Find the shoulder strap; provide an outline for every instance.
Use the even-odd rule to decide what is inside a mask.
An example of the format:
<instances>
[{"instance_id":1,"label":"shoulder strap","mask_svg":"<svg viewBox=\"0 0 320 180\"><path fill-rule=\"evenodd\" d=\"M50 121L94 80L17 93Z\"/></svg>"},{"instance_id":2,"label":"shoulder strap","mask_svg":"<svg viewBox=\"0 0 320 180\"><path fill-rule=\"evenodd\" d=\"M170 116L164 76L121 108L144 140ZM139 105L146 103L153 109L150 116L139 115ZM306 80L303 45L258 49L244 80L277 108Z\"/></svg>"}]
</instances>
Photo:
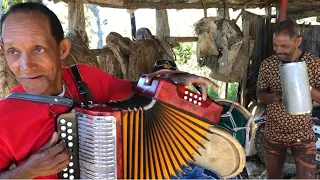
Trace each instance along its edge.
<instances>
[{"instance_id":1,"label":"shoulder strap","mask_svg":"<svg viewBox=\"0 0 320 180\"><path fill-rule=\"evenodd\" d=\"M82 96L83 100L87 102L89 101L93 101L93 97L90 91L90 90L87 85L83 80L82 82L82 79L76 64L70 67L76 83L78 90L79 94Z\"/></svg>"},{"instance_id":2,"label":"shoulder strap","mask_svg":"<svg viewBox=\"0 0 320 180\"><path fill-rule=\"evenodd\" d=\"M49 104L53 104L66 106L71 107L74 105L75 101L72 99L56 96L50 96L44 95L32 94L21 92L14 92L16 93L12 93L5 97L5 99L15 99L26 100L36 102L44 103Z\"/></svg>"}]
</instances>

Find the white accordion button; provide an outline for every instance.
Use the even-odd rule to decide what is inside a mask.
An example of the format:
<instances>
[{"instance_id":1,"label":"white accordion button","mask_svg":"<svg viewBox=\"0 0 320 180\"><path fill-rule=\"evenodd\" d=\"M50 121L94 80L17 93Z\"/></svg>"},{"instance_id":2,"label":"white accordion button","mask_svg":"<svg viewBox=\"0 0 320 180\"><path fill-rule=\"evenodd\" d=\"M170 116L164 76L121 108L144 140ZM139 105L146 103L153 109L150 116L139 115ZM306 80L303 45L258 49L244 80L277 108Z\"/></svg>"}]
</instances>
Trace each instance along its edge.
<instances>
[{"instance_id":1,"label":"white accordion button","mask_svg":"<svg viewBox=\"0 0 320 180\"><path fill-rule=\"evenodd\" d=\"M68 127L71 127L72 125L71 121L70 123L69 121L67 124Z\"/></svg>"},{"instance_id":2,"label":"white accordion button","mask_svg":"<svg viewBox=\"0 0 320 180\"><path fill-rule=\"evenodd\" d=\"M61 133L61 137L64 138L66 137L66 133Z\"/></svg>"},{"instance_id":3,"label":"white accordion button","mask_svg":"<svg viewBox=\"0 0 320 180\"><path fill-rule=\"evenodd\" d=\"M194 98L198 98L198 96L196 95L194 95Z\"/></svg>"},{"instance_id":4,"label":"white accordion button","mask_svg":"<svg viewBox=\"0 0 320 180\"><path fill-rule=\"evenodd\" d=\"M60 122L61 124L65 124L66 122L66 120L65 119L61 119Z\"/></svg>"},{"instance_id":5,"label":"white accordion button","mask_svg":"<svg viewBox=\"0 0 320 180\"><path fill-rule=\"evenodd\" d=\"M70 135L72 133L72 129L68 129L67 131Z\"/></svg>"},{"instance_id":6,"label":"white accordion button","mask_svg":"<svg viewBox=\"0 0 320 180\"><path fill-rule=\"evenodd\" d=\"M184 99L187 100L189 98L186 96L184 96Z\"/></svg>"},{"instance_id":7,"label":"white accordion button","mask_svg":"<svg viewBox=\"0 0 320 180\"><path fill-rule=\"evenodd\" d=\"M188 91L185 91L185 94L188 94Z\"/></svg>"},{"instance_id":8,"label":"white accordion button","mask_svg":"<svg viewBox=\"0 0 320 180\"><path fill-rule=\"evenodd\" d=\"M192 102L192 98L189 98L189 101Z\"/></svg>"},{"instance_id":9,"label":"white accordion button","mask_svg":"<svg viewBox=\"0 0 320 180\"><path fill-rule=\"evenodd\" d=\"M72 141L71 140L74 138L72 136L68 136L68 140Z\"/></svg>"},{"instance_id":10,"label":"white accordion button","mask_svg":"<svg viewBox=\"0 0 320 180\"><path fill-rule=\"evenodd\" d=\"M66 172L68 169L69 168L64 168L66 169L62 170Z\"/></svg>"},{"instance_id":11,"label":"white accordion button","mask_svg":"<svg viewBox=\"0 0 320 180\"><path fill-rule=\"evenodd\" d=\"M75 179L74 178L74 176L72 175L68 178L71 180Z\"/></svg>"},{"instance_id":12,"label":"white accordion button","mask_svg":"<svg viewBox=\"0 0 320 180\"><path fill-rule=\"evenodd\" d=\"M200 96L199 98L200 102L202 99Z\"/></svg>"},{"instance_id":13,"label":"white accordion button","mask_svg":"<svg viewBox=\"0 0 320 180\"><path fill-rule=\"evenodd\" d=\"M73 143L71 142L69 142L68 145L69 147L73 147Z\"/></svg>"},{"instance_id":14,"label":"white accordion button","mask_svg":"<svg viewBox=\"0 0 320 180\"><path fill-rule=\"evenodd\" d=\"M63 176L65 178L69 177L68 176L68 173L64 173Z\"/></svg>"},{"instance_id":15,"label":"white accordion button","mask_svg":"<svg viewBox=\"0 0 320 180\"><path fill-rule=\"evenodd\" d=\"M199 102L198 105L201 106L201 102Z\"/></svg>"},{"instance_id":16,"label":"white accordion button","mask_svg":"<svg viewBox=\"0 0 320 180\"><path fill-rule=\"evenodd\" d=\"M197 102L198 101L194 100L194 104L197 104Z\"/></svg>"},{"instance_id":17,"label":"white accordion button","mask_svg":"<svg viewBox=\"0 0 320 180\"><path fill-rule=\"evenodd\" d=\"M74 165L73 162L70 162L69 165L71 167Z\"/></svg>"},{"instance_id":18,"label":"white accordion button","mask_svg":"<svg viewBox=\"0 0 320 180\"><path fill-rule=\"evenodd\" d=\"M73 174L71 173L74 173L74 169L71 169L70 168L69 173Z\"/></svg>"},{"instance_id":19,"label":"white accordion button","mask_svg":"<svg viewBox=\"0 0 320 180\"><path fill-rule=\"evenodd\" d=\"M191 93L188 95L193 96L193 93Z\"/></svg>"},{"instance_id":20,"label":"white accordion button","mask_svg":"<svg viewBox=\"0 0 320 180\"><path fill-rule=\"evenodd\" d=\"M60 130L61 129L63 131L67 130L66 129L66 126L61 126Z\"/></svg>"}]
</instances>

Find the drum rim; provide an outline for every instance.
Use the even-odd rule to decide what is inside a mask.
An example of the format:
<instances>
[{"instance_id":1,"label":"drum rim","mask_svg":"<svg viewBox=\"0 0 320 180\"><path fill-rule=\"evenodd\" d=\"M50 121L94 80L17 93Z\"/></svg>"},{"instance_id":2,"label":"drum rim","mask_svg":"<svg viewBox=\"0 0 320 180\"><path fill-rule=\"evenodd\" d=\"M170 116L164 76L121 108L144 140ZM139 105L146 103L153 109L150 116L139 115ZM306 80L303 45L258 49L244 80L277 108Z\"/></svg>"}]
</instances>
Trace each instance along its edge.
<instances>
[{"instance_id":1,"label":"drum rim","mask_svg":"<svg viewBox=\"0 0 320 180\"><path fill-rule=\"evenodd\" d=\"M227 131L222 128L218 126L212 126L209 128L211 132L223 137L225 139L234 145L237 150L238 150L239 160L239 166L233 172L228 175L223 176L216 172L214 173L218 174L218 176L226 178L231 178L236 176L242 172L245 167L246 161L246 154L244 150L242 145Z\"/></svg>"},{"instance_id":2,"label":"drum rim","mask_svg":"<svg viewBox=\"0 0 320 180\"><path fill-rule=\"evenodd\" d=\"M214 101L219 102L228 102L234 104L238 107L240 107L241 111L242 109L248 117L248 119L252 117L251 113L243 106L240 104L238 102L226 99L218 99Z\"/></svg>"},{"instance_id":3,"label":"drum rim","mask_svg":"<svg viewBox=\"0 0 320 180\"><path fill-rule=\"evenodd\" d=\"M250 112L243 106L239 103L238 102L226 99L217 99L214 101L219 102L225 102L233 104L237 105L235 106L238 107L247 115L249 121L250 118L252 118L251 122L249 126L250 127L249 140L250 142L250 140L253 136L254 135L255 123L253 119L254 118Z\"/></svg>"}]
</instances>

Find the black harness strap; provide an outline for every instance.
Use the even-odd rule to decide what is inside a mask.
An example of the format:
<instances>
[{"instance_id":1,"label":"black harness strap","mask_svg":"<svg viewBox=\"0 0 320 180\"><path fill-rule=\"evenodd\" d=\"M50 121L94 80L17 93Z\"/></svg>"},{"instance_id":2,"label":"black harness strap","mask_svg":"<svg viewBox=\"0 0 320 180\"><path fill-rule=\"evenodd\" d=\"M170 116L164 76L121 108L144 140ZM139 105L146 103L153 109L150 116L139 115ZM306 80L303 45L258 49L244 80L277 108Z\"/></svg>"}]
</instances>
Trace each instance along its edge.
<instances>
[{"instance_id":1,"label":"black harness strap","mask_svg":"<svg viewBox=\"0 0 320 180\"><path fill-rule=\"evenodd\" d=\"M77 67L77 65L73 65L70 67L76 83L78 90L79 93L82 97L85 102L91 102L89 101L93 102L93 100L94 100L89 88L88 88L87 84L83 81L82 80L81 76Z\"/></svg>"}]
</instances>

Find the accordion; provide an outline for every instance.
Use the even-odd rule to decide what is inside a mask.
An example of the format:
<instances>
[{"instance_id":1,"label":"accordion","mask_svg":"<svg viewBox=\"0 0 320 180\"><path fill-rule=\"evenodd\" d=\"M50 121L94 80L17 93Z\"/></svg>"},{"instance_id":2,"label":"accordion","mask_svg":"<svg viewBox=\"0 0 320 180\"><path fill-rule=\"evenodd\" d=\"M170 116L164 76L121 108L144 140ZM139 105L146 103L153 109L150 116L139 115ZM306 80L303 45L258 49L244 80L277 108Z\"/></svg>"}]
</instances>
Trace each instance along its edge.
<instances>
[{"instance_id":1,"label":"accordion","mask_svg":"<svg viewBox=\"0 0 320 180\"><path fill-rule=\"evenodd\" d=\"M178 176L182 171L183 167L187 166L192 162L196 162L206 149L207 145L210 141L209 135L212 134L211 128L219 123L223 107L213 101L208 99L204 101L199 94L167 80L158 78L154 79L150 85L145 85L145 77L142 76L138 83L135 96L127 101L96 105L89 108L74 108L70 113L62 114L57 118L57 130L61 139L65 140L71 151L71 161L68 167L59 173L59 178L64 179L85 179L89 178L114 179L167 179L174 176Z\"/></svg>"}]
</instances>

